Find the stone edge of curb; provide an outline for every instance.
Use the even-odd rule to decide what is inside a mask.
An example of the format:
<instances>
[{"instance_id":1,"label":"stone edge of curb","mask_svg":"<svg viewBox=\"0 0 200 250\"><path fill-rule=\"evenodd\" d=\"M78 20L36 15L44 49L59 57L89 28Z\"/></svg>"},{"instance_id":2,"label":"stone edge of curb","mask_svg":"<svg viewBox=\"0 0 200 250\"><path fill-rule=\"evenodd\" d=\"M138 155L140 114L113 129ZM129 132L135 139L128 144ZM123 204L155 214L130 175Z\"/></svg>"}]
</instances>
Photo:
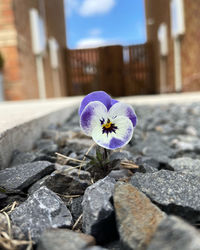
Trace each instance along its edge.
<instances>
[{"instance_id":1,"label":"stone edge of curb","mask_svg":"<svg viewBox=\"0 0 200 250\"><path fill-rule=\"evenodd\" d=\"M31 149L35 140L41 136L42 131L50 125L50 124L58 122L62 123L69 118L72 113L78 108L78 102L76 101L73 103L67 103L61 107L59 107L55 110L46 112L37 117L30 117L27 121L19 123L8 129L6 129L0 133L0 169L7 168L10 161L12 154L13 150L17 149L19 150L26 151Z\"/></svg>"}]
</instances>

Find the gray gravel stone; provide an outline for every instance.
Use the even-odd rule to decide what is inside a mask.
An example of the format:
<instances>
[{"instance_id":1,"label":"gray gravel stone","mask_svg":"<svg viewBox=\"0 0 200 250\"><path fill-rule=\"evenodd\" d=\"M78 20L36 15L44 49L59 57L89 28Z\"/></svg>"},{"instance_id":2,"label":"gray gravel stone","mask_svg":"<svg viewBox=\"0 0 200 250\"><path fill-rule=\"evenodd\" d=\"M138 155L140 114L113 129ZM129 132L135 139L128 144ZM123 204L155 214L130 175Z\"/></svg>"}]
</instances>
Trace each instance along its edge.
<instances>
[{"instance_id":1,"label":"gray gravel stone","mask_svg":"<svg viewBox=\"0 0 200 250\"><path fill-rule=\"evenodd\" d=\"M175 171L184 173L188 174L192 174L200 176L200 160L198 159L194 159L187 157L182 157L180 158L174 159L169 162L169 164Z\"/></svg>"},{"instance_id":2,"label":"gray gravel stone","mask_svg":"<svg viewBox=\"0 0 200 250\"><path fill-rule=\"evenodd\" d=\"M115 241L110 242L104 246L106 247L106 248L110 250L121 250L122 249L122 245L120 241L121 240L117 240Z\"/></svg>"},{"instance_id":3,"label":"gray gravel stone","mask_svg":"<svg viewBox=\"0 0 200 250\"><path fill-rule=\"evenodd\" d=\"M28 163L29 163L35 160L37 156L36 155L35 153L31 152L18 152L13 158L13 159L9 167L13 167L14 166L23 164Z\"/></svg>"},{"instance_id":4,"label":"gray gravel stone","mask_svg":"<svg viewBox=\"0 0 200 250\"><path fill-rule=\"evenodd\" d=\"M156 161L160 163L164 163L164 164L168 163L169 159L173 153L173 151L170 147L164 140L161 136L158 136L158 134L154 132L155 133L148 133L145 138L145 139L142 140L137 142L130 150L135 154L141 154L147 157L150 157Z\"/></svg>"},{"instance_id":5,"label":"gray gravel stone","mask_svg":"<svg viewBox=\"0 0 200 250\"><path fill-rule=\"evenodd\" d=\"M200 234L196 229L179 218L174 216L169 216L161 222L154 236L154 237L146 250L199 250L200 248Z\"/></svg>"},{"instance_id":6,"label":"gray gravel stone","mask_svg":"<svg viewBox=\"0 0 200 250\"><path fill-rule=\"evenodd\" d=\"M110 177L115 179L116 181L122 179L120 178L124 178L132 176L133 175L129 173L131 172L127 169L123 169L119 170L113 170L107 175Z\"/></svg>"},{"instance_id":7,"label":"gray gravel stone","mask_svg":"<svg viewBox=\"0 0 200 250\"><path fill-rule=\"evenodd\" d=\"M7 195L3 193L0 192L0 202L4 201L7 197Z\"/></svg>"},{"instance_id":8,"label":"gray gravel stone","mask_svg":"<svg viewBox=\"0 0 200 250\"><path fill-rule=\"evenodd\" d=\"M14 210L11 214L11 218L13 223L20 227L22 231L27 237L30 230L31 238L35 241L37 241L44 230L48 228L71 227L73 222L72 221L72 217L70 212L65 205L61 199L53 192L45 187L42 187L32 195L23 203Z\"/></svg>"},{"instance_id":9,"label":"gray gravel stone","mask_svg":"<svg viewBox=\"0 0 200 250\"><path fill-rule=\"evenodd\" d=\"M82 250L86 248L95 244L95 240L92 236L81 233L77 233L66 229L49 229L44 232L39 240L37 250Z\"/></svg>"},{"instance_id":10,"label":"gray gravel stone","mask_svg":"<svg viewBox=\"0 0 200 250\"><path fill-rule=\"evenodd\" d=\"M112 205L110 201L114 190L115 180L109 177L100 180L95 183L86 189L83 199L82 205L83 207L83 232L93 235L96 239L98 243L106 242L109 238L116 237L112 235L116 233L113 228L114 218L114 210Z\"/></svg>"},{"instance_id":11,"label":"gray gravel stone","mask_svg":"<svg viewBox=\"0 0 200 250\"><path fill-rule=\"evenodd\" d=\"M32 185L31 186L28 190L28 194L31 195L32 194L43 186L45 186L45 180L50 176L48 175L46 176L45 176L36 182Z\"/></svg>"},{"instance_id":12,"label":"gray gravel stone","mask_svg":"<svg viewBox=\"0 0 200 250\"><path fill-rule=\"evenodd\" d=\"M91 247L86 248L83 250L108 250L108 248L106 248L98 246L93 246Z\"/></svg>"},{"instance_id":13,"label":"gray gravel stone","mask_svg":"<svg viewBox=\"0 0 200 250\"><path fill-rule=\"evenodd\" d=\"M14 225L11 224L11 230L13 239L23 240L25 239L25 235L22 232L18 226ZM8 221L6 217L6 215L2 214L1 212L0 215L0 232L4 232L8 233ZM1 242L0 245L0 249L2 249L1 246Z\"/></svg>"},{"instance_id":14,"label":"gray gravel stone","mask_svg":"<svg viewBox=\"0 0 200 250\"><path fill-rule=\"evenodd\" d=\"M136 187L141 191L145 193L153 202L157 204L165 211L172 214L179 215L184 217L192 222L194 222L200 218L200 179L198 176L188 175L171 171L163 170L154 173L148 173L144 174L136 173L131 179L131 184Z\"/></svg>"},{"instance_id":15,"label":"gray gravel stone","mask_svg":"<svg viewBox=\"0 0 200 250\"><path fill-rule=\"evenodd\" d=\"M109 159L110 161L117 160L123 160L127 159L127 160L132 158L132 154L128 151L123 150L122 152L112 152L110 156L109 155Z\"/></svg>"},{"instance_id":16,"label":"gray gravel stone","mask_svg":"<svg viewBox=\"0 0 200 250\"><path fill-rule=\"evenodd\" d=\"M55 153L58 149L58 145L54 143L54 141L50 139L41 139L37 141L36 141L35 145L36 149L38 152L39 153L47 154L51 154Z\"/></svg>"},{"instance_id":17,"label":"gray gravel stone","mask_svg":"<svg viewBox=\"0 0 200 250\"><path fill-rule=\"evenodd\" d=\"M74 198L71 205L70 206L70 210L72 214L74 221L76 221L82 213L82 205L81 205L83 198L83 196L81 196L77 198Z\"/></svg>"},{"instance_id":18,"label":"gray gravel stone","mask_svg":"<svg viewBox=\"0 0 200 250\"><path fill-rule=\"evenodd\" d=\"M79 195L83 194L86 188L90 185L91 185L91 176L89 172L81 170L76 169L72 169L72 170L59 171L55 171L45 180L44 185L46 186L53 191L57 193L64 194L75 195Z\"/></svg>"},{"instance_id":19,"label":"gray gravel stone","mask_svg":"<svg viewBox=\"0 0 200 250\"><path fill-rule=\"evenodd\" d=\"M50 139L54 141L55 142L56 142L58 138L60 133L59 132L58 130L54 129L45 129L42 133L42 138L46 139Z\"/></svg>"},{"instance_id":20,"label":"gray gravel stone","mask_svg":"<svg viewBox=\"0 0 200 250\"><path fill-rule=\"evenodd\" d=\"M133 249L142 250L146 248L154 234L158 225L166 215L148 199L143 193L138 191L137 188L133 187L131 184L117 183L114 193L114 204L115 210L118 229L120 235L120 239L123 244L122 249Z\"/></svg>"},{"instance_id":21,"label":"gray gravel stone","mask_svg":"<svg viewBox=\"0 0 200 250\"><path fill-rule=\"evenodd\" d=\"M17 189L21 190L28 187L35 182L44 176L50 173L54 170L54 166L52 163L45 161L37 161L39 162L27 163L22 165L18 165L14 167L5 169L0 171L0 185L4 188L9 190L10 189Z\"/></svg>"}]
</instances>

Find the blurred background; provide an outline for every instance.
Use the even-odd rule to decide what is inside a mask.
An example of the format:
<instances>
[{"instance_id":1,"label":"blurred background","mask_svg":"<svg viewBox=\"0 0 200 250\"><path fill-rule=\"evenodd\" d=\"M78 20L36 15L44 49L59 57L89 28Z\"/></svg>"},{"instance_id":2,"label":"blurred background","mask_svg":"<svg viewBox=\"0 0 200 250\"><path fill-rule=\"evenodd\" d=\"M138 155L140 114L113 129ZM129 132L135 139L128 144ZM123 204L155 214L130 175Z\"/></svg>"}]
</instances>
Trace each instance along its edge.
<instances>
[{"instance_id":1,"label":"blurred background","mask_svg":"<svg viewBox=\"0 0 200 250\"><path fill-rule=\"evenodd\" d=\"M194 0L95 0L0 0L0 101L9 100L42 99L78 95L84 95L92 91L103 90L114 96L143 95L191 91L200 91L200 28L200 1Z\"/></svg>"}]
</instances>

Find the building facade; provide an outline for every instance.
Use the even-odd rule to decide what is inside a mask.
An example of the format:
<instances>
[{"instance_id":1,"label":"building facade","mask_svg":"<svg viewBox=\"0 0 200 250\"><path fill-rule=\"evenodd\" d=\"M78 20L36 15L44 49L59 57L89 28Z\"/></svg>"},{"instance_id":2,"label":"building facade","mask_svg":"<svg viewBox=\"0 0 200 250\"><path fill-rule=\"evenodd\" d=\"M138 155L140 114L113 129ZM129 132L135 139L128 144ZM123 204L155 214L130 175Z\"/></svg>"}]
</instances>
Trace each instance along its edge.
<instances>
[{"instance_id":1,"label":"building facade","mask_svg":"<svg viewBox=\"0 0 200 250\"><path fill-rule=\"evenodd\" d=\"M146 21L147 33L147 40L153 44L155 57L154 61L156 65L156 88L158 93L174 92L175 91L200 91L200 48L199 44L200 38L200 1L192 0L145 0Z\"/></svg>"},{"instance_id":2,"label":"building facade","mask_svg":"<svg viewBox=\"0 0 200 250\"><path fill-rule=\"evenodd\" d=\"M0 2L0 52L4 61L4 66L2 71L3 79L3 92L4 100L19 100L41 98L47 98L63 96L67 96L67 81L65 64L66 44L66 33L64 9L64 5L63 0L4 0ZM42 51L34 52L34 41L38 42L38 37L42 32L42 37L43 41L39 41L39 43L43 43Z\"/></svg>"}]
</instances>

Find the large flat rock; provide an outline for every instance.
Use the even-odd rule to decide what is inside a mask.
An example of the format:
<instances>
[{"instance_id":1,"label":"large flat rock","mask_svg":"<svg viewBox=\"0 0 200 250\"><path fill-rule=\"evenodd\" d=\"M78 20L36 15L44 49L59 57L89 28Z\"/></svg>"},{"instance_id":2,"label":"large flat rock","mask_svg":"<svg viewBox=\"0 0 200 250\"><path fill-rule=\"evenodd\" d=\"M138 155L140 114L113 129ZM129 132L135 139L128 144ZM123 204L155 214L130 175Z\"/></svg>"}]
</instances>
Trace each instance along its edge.
<instances>
[{"instance_id":1,"label":"large flat rock","mask_svg":"<svg viewBox=\"0 0 200 250\"><path fill-rule=\"evenodd\" d=\"M13 189L14 191L15 189L22 190L28 187L35 182L44 176L50 173L54 170L54 166L52 163L45 161L37 161L39 162L27 163L22 165L18 165L14 167L5 169L0 171L0 186L6 189L7 190Z\"/></svg>"},{"instance_id":2,"label":"large flat rock","mask_svg":"<svg viewBox=\"0 0 200 250\"><path fill-rule=\"evenodd\" d=\"M179 173L174 171L163 170L153 173L148 173L144 174L136 173L131 179L131 184L147 195L151 200L162 208L166 212L181 216L188 220L192 222L196 222L200 217L200 177L188 174Z\"/></svg>"}]
</instances>

